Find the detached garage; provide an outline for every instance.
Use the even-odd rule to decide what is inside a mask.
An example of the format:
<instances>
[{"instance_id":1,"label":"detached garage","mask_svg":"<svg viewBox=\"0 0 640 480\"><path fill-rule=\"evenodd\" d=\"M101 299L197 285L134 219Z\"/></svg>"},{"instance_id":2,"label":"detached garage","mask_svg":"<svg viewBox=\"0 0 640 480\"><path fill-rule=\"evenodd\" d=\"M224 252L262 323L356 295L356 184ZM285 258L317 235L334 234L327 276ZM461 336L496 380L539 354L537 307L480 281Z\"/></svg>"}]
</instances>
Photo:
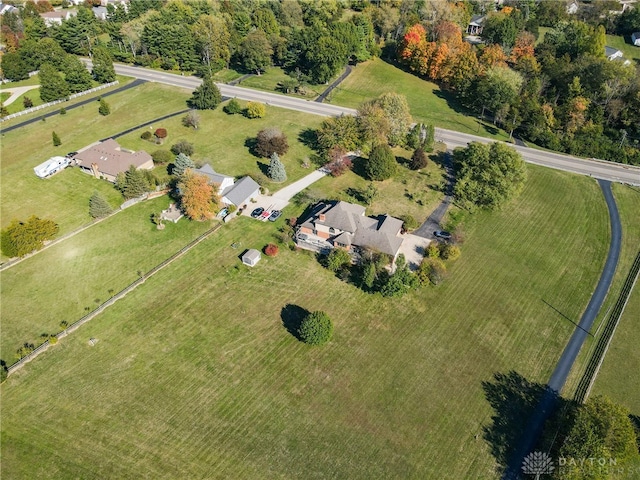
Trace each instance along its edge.
<instances>
[{"instance_id":1,"label":"detached garage","mask_svg":"<svg viewBox=\"0 0 640 480\"><path fill-rule=\"evenodd\" d=\"M243 264L253 267L254 266L259 262L261 258L261 254L258 250L254 249L250 249L242 256L242 260Z\"/></svg>"}]
</instances>

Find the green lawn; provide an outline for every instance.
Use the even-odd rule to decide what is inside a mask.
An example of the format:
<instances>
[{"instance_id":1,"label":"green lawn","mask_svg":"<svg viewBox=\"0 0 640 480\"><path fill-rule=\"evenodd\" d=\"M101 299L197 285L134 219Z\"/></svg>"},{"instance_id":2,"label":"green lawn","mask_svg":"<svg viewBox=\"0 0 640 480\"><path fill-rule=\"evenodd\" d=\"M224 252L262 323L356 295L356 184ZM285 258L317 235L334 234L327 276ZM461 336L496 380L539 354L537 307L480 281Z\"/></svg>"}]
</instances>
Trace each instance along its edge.
<instances>
[{"instance_id":1,"label":"green lawn","mask_svg":"<svg viewBox=\"0 0 640 480\"><path fill-rule=\"evenodd\" d=\"M432 124L438 127L507 141L508 135L490 124L481 121L463 108L451 93L442 91L436 84L421 79L379 59L375 59L356 66L350 76L344 81L332 92L329 101L334 104L356 108L362 103L377 97L383 93L392 91L406 96L414 120Z\"/></svg>"},{"instance_id":2,"label":"green lawn","mask_svg":"<svg viewBox=\"0 0 640 480\"><path fill-rule=\"evenodd\" d=\"M494 462L481 431L494 413L484 397L481 382L492 378L493 373L515 370L532 381L546 381L574 327L544 302L575 319L583 311L600 273L608 244L607 212L600 191L593 180L529 165L529 180L521 196L497 213L478 213L468 222L463 254L441 287L421 289L402 299L382 299L341 282L305 252L283 251L250 269L238 264L243 248L260 248L273 239L274 225L241 218L228 225L98 317L11 377L2 386L2 478L395 478L496 478ZM281 311L286 304L327 311L335 323L335 338L323 348L307 348L283 329ZM6 293L28 291L36 281L25 273L38 256L14 268L22 283ZM51 293L28 297L33 310L47 315ZM62 288L68 292L78 287L73 272ZM45 289L60 290L60 286L39 280ZM94 296L103 295L109 283L103 282ZM86 342L92 337L100 341L92 348ZM240 250L229 246L241 241Z\"/></svg>"},{"instance_id":3,"label":"green lawn","mask_svg":"<svg viewBox=\"0 0 640 480\"><path fill-rule=\"evenodd\" d=\"M10 115L19 111L25 110L24 102L24 98L27 97L31 99L33 107L40 105L44 103L40 97L39 93L39 89L34 89L21 94L16 100L6 107Z\"/></svg>"},{"instance_id":4,"label":"green lawn","mask_svg":"<svg viewBox=\"0 0 640 480\"><path fill-rule=\"evenodd\" d=\"M7 100L11 95L11 93L7 92L0 92L0 100L3 102Z\"/></svg>"},{"instance_id":5,"label":"green lawn","mask_svg":"<svg viewBox=\"0 0 640 480\"><path fill-rule=\"evenodd\" d=\"M215 82L226 83L240 77L242 74L234 70L225 68L219 71L214 74L213 78Z\"/></svg>"},{"instance_id":6,"label":"green lawn","mask_svg":"<svg viewBox=\"0 0 640 480\"><path fill-rule=\"evenodd\" d=\"M39 85L39 77L36 73L36 75L32 76L27 79L19 81L14 82L10 82L2 84L2 89L6 89L14 87L24 86Z\"/></svg>"},{"instance_id":7,"label":"green lawn","mask_svg":"<svg viewBox=\"0 0 640 480\"><path fill-rule=\"evenodd\" d=\"M637 323L640 318L640 285L636 285L621 319L594 386L592 394L606 394L616 401L627 406L633 414L640 415L640 386L637 380L635 373L640 370L640 352L637 347L640 342L640 330ZM616 281L613 285L605 306L605 312L615 301L640 244L640 225L638 221L637 214L640 209L640 191L629 187L617 186L614 190L619 206L624 228L624 239L619 267L616 274Z\"/></svg>"},{"instance_id":8,"label":"green lawn","mask_svg":"<svg viewBox=\"0 0 640 480\"><path fill-rule=\"evenodd\" d=\"M121 197L108 182L98 180L73 169L68 169L48 179L41 180L32 172L34 167L55 155L63 155L140 123L173 111L184 109L189 92L154 84L145 84L133 89L107 97L112 113L106 117L98 114L98 103L90 104L68 111L66 115L57 115L42 122L38 122L7 133L2 134L1 150L0 183L2 193L1 212L1 223L4 228L13 218L24 219L33 214L54 219L60 226L63 234L91 221L88 212L88 200L95 189L104 193L114 206L119 204ZM61 146L53 147L51 137L53 131L57 132L63 142Z\"/></svg>"},{"instance_id":9,"label":"green lawn","mask_svg":"<svg viewBox=\"0 0 640 480\"><path fill-rule=\"evenodd\" d=\"M606 35L606 45L620 50L624 53L624 59L635 60L636 62L635 66L637 66L637 62L640 62L640 47L634 46L631 42L631 38L627 37L612 35Z\"/></svg>"},{"instance_id":10,"label":"green lawn","mask_svg":"<svg viewBox=\"0 0 640 480\"><path fill-rule=\"evenodd\" d=\"M637 213L640 209L640 193L637 188L617 184L613 184L613 191L616 199L623 228L623 237L619 261L611 287L591 330L593 334L601 332L608 313L615 303L640 245L640 224ZM568 398L572 398L589 360L597 338L588 336L567 381L563 394ZM623 378L629 370L625 369L617 371L612 369L609 375L618 379ZM619 329L615 336L615 341L626 342L619 337L628 335L621 334ZM623 397L622 393L612 390L611 394L619 398ZM638 398L639 390L635 396L629 397L627 401L633 403L633 399ZM635 353L630 350L627 353L631 359ZM627 327L629 335L633 328L633 324ZM613 377L610 381L613 385L615 381ZM621 326L625 324L624 320L620 322ZM635 339L632 334L631 340ZM627 403L629 407L633 406Z\"/></svg>"},{"instance_id":11,"label":"green lawn","mask_svg":"<svg viewBox=\"0 0 640 480\"><path fill-rule=\"evenodd\" d=\"M281 67L270 67L265 72L260 75L255 75L246 79L241 82L241 86L251 88L259 89L273 92L278 90L278 84L285 80L290 80L291 78ZM323 92L327 85L306 85L306 95L291 94L291 96L312 99L316 97Z\"/></svg>"},{"instance_id":12,"label":"green lawn","mask_svg":"<svg viewBox=\"0 0 640 480\"><path fill-rule=\"evenodd\" d=\"M184 127L181 122L183 116L177 116L163 121L157 125L153 125L153 129L163 127L167 129L168 135L161 147L139 138L144 128L119 138L121 143L134 150L144 149L150 153L160 148L167 149L180 140L185 140L194 144L195 152L192 157L196 163L210 163L216 171L233 176L252 175L255 179L265 171L270 160L266 158L259 158L251 154L247 143L254 139L261 129L273 126L279 128L286 134L290 148L281 158L286 168L288 177L286 182L279 184L268 182L266 178L261 179L270 190L275 190L311 172L301 167L302 161L313 154L312 149L297 140L301 133L309 129L316 129L322 121L322 117L315 116L269 106L265 117L261 119L249 119L241 115L226 115L220 106L216 111L199 111L201 122L198 129ZM244 106L246 102L239 102Z\"/></svg>"}]
</instances>

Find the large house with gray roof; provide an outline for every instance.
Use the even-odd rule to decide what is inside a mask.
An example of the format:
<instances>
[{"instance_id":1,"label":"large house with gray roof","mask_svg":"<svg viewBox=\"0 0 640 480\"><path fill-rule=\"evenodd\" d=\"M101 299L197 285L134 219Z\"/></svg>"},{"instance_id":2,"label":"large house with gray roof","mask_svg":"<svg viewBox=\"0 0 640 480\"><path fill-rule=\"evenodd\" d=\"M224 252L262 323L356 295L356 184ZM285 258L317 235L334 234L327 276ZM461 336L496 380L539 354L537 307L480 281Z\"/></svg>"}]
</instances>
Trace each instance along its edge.
<instances>
[{"instance_id":1,"label":"large house with gray roof","mask_svg":"<svg viewBox=\"0 0 640 480\"><path fill-rule=\"evenodd\" d=\"M359 205L341 201L316 204L309 217L300 224L296 236L297 244L303 248L317 249L330 248L343 248L349 251L356 249L370 249L390 255L395 262L403 241L401 234L403 221L385 214L377 217L369 217L365 215L365 208Z\"/></svg>"},{"instance_id":2,"label":"large house with gray roof","mask_svg":"<svg viewBox=\"0 0 640 480\"><path fill-rule=\"evenodd\" d=\"M122 148L114 139L108 139L104 141L97 143L77 152L72 158L76 165L83 171L98 178L106 179L111 182L115 182L118 173L125 172L133 165L136 169L150 170L154 168L153 160L150 154L144 151L135 152Z\"/></svg>"},{"instance_id":3,"label":"large house with gray roof","mask_svg":"<svg viewBox=\"0 0 640 480\"><path fill-rule=\"evenodd\" d=\"M210 164L205 164L202 168L194 169L194 173L206 176L209 180L209 184L217 185L218 193L226 205L234 205L239 207L248 203L253 198L257 197L261 188L250 176L246 176L237 181L232 177L216 172Z\"/></svg>"}]
</instances>

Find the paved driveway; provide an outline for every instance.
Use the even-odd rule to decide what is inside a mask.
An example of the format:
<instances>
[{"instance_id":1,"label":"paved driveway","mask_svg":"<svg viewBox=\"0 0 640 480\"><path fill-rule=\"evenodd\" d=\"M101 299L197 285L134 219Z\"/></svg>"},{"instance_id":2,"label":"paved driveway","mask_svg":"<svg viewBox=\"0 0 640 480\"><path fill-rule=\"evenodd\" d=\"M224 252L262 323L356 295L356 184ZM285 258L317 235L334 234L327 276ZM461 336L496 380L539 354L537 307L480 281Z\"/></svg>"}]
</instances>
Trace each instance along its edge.
<instances>
[{"instance_id":1,"label":"paved driveway","mask_svg":"<svg viewBox=\"0 0 640 480\"><path fill-rule=\"evenodd\" d=\"M39 88L39 85L33 85L35 86L30 86L14 87L6 89L0 89L4 93L11 93L11 95L4 103L5 106L12 104L15 101L23 94L31 90Z\"/></svg>"},{"instance_id":2,"label":"paved driveway","mask_svg":"<svg viewBox=\"0 0 640 480\"><path fill-rule=\"evenodd\" d=\"M403 234L403 242L398 253L404 254L410 269L413 270L417 269L421 262L424 256L424 253L431 240L412 234Z\"/></svg>"}]
</instances>

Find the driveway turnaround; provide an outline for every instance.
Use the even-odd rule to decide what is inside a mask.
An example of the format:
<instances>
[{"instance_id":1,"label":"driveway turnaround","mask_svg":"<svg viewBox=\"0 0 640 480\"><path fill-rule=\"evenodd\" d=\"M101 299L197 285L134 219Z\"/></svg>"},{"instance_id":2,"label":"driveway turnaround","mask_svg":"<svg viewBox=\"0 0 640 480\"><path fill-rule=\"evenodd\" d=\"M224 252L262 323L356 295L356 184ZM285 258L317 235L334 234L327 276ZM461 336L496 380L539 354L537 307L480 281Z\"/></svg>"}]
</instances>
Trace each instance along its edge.
<instances>
[{"instance_id":1,"label":"driveway turnaround","mask_svg":"<svg viewBox=\"0 0 640 480\"><path fill-rule=\"evenodd\" d=\"M504 475L504 479L520 479L521 468L524 457L532 451L542 431L545 422L556 409L558 398L564 386L571 369L599 311L610 287L618 262L621 246L622 229L616 203L611 190L611 182L599 180L598 182L602 190L608 209L610 221L611 234L610 247L604 267L595 290L558 363L547 384L546 390L536 409L527 422L527 428L516 448L515 453Z\"/></svg>"}]
</instances>

